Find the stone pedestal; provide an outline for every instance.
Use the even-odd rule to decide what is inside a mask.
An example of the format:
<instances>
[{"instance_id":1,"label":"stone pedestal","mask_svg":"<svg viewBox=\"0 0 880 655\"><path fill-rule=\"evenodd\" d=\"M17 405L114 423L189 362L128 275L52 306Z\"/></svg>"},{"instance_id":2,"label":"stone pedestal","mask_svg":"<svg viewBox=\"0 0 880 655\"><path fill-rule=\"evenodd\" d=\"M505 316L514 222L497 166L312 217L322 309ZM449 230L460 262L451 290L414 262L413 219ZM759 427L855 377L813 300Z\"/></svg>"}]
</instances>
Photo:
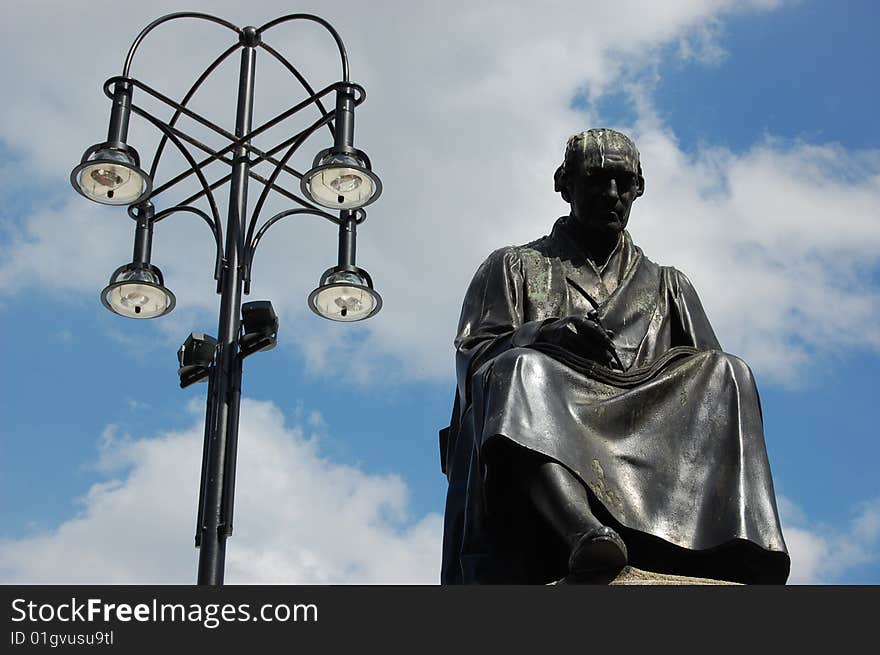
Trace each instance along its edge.
<instances>
[{"instance_id":1,"label":"stone pedestal","mask_svg":"<svg viewBox=\"0 0 880 655\"><path fill-rule=\"evenodd\" d=\"M617 577L608 584L613 585L724 585L739 586L739 583L713 579L690 577L650 572L633 567L627 566L619 573Z\"/></svg>"},{"instance_id":2,"label":"stone pedestal","mask_svg":"<svg viewBox=\"0 0 880 655\"><path fill-rule=\"evenodd\" d=\"M613 579L594 579L589 581L575 582L564 579L552 584L594 584L617 585L720 585L740 586L740 583L713 579L690 577L645 571L628 565Z\"/></svg>"}]
</instances>

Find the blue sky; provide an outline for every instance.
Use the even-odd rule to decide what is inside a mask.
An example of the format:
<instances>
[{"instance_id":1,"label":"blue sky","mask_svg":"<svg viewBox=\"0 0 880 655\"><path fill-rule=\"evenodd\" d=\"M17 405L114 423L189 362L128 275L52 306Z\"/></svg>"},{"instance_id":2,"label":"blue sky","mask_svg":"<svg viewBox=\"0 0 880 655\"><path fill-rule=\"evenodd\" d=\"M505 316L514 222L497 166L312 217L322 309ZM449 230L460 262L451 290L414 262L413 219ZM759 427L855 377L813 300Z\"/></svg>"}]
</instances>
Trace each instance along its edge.
<instances>
[{"instance_id":1,"label":"blue sky","mask_svg":"<svg viewBox=\"0 0 880 655\"><path fill-rule=\"evenodd\" d=\"M454 381L451 343L462 295L475 266L494 248L539 237L565 209L550 183L568 133L605 124L633 133L642 153L648 192L634 207L630 233L652 259L682 268L695 283L723 345L752 364L761 390L768 450L797 582L880 584L880 458L874 409L880 325L880 135L875 118L878 94L869 74L878 58L875 6L866 2L685 2L659 9L648 3L624 3L613 13L598 4L558 2L543 16L519 3L463 5L455 11L392 4L400 30L352 3L315 11L334 23L348 44L353 76L370 94L358 116L358 143L367 150L386 188L360 232L359 263L370 271L386 304L378 316L360 325L329 325L306 310L305 297L336 256L333 227L313 224L274 227L257 258L252 299L271 298L281 316L280 347L246 360L235 536L229 542L229 580L258 582L435 582L446 479L439 472L436 431L448 421ZM179 300L174 313L156 321L132 321L107 313L97 297L113 269L130 258L132 223L120 209L93 207L70 188L66 178L84 148L104 137L108 104L98 89L121 65L128 43L149 19L180 7L169 1L130 14L100 2L80 16L61 3L26 3L12 20L27 55L3 73L14 97L1 111L0 310L3 314L0 472L0 581L189 582L196 576L193 534L205 386L177 389L176 348L191 330L216 333L208 232L194 221L170 219L157 228L153 258ZM210 29L188 38L185 25L136 60L134 75L174 91L199 73L173 75L214 46ZM258 3L255 13L227 1L207 9L240 24L263 22L288 10L282 3ZM87 67L89 12L101 12L110 26L106 57ZM277 71L258 62L258 113L291 101L272 84ZM230 104L236 73L228 68L225 81L207 89L204 107ZM154 138L145 127L132 126L142 157ZM329 55L313 72L330 83L336 66ZM333 54L320 35L308 32L303 45ZM277 47L298 51L294 32L279 33ZM327 145L315 137L302 160ZM54 28L59 44L49 49L44 35ZM133 536L141 544L130 553L120 545ZM51 51L63 47L71 56L60 63ZM9 61L15 40L0 45Z\"/></svg>"}]
</instances>

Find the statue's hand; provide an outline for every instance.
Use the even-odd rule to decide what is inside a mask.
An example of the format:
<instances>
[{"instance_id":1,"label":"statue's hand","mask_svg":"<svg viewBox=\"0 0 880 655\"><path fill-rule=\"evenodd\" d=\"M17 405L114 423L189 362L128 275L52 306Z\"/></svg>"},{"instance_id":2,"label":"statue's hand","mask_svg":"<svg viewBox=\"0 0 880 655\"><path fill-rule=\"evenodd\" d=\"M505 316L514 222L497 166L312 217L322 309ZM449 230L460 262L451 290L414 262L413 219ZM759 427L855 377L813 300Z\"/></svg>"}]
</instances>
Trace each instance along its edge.
<instances>
[{"instance_id":1,"label":"statue's hand","mask_svg":"<svg viewBox=\"0 0 880 655\"><path fill-rule=\"evenodd\" d=\"M586 316L570 316L550 322L541 327L537 336L538 340L554 344L563 348L574 354L610 367L614 367L617 360L610 334L596 321Z\"/></svg>"}]
</instances>

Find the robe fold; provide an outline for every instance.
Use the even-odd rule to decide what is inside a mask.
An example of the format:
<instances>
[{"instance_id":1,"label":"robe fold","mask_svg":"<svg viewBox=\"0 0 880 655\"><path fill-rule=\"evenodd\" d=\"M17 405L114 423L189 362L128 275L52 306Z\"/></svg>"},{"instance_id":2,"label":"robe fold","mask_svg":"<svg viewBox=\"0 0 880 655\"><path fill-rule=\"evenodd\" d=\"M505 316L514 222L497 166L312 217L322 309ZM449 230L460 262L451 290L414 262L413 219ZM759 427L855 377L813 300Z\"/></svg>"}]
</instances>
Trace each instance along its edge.
<instances>
[{"instance_id":1,"label":"robe fold","mask_svg":"<svg viewBox=\"0 0 880 655\"><path fill-rule=\"evenodd\" d=\"M588 487L593 514L622 534L633 565L650 570L755 583L784 583L790 562L780 528L764 438L759 396L747 364L722 351L694 289L682 272L650 262L624 231L614 253L600 270L589 260L564 216L548 236L523 246L503 248L492 253L477 271L465 297L456 342L457 391L450 426L441 431L441 465L448 479L441 578L442 583L545 583L566 575L566 548L540 520L511 479L510 462L519 448L563 464ZM550 320L591 313L610 334L623 370L609 368L537 339L540 327Z\"/></svg>"}]
</instances>

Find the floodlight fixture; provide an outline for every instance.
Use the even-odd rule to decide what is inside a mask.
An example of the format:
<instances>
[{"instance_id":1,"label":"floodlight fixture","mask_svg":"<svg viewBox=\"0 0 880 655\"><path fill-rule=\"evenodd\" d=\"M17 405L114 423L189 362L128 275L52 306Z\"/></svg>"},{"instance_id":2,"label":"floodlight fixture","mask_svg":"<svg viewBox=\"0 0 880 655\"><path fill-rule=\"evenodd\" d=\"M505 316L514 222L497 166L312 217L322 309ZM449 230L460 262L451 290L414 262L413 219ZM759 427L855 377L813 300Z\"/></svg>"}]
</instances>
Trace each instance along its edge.
<instances>
[{"instance_id":1,"label":"floodlight fixture","mask_svg":"<svg viewBox=\"0 0 880 655\"><path fill-rule=\"evenodd\" d=\"M214 361L217 348L217 340L209 335L193 332L187 338L178 351L180 387L184 388L195 383L206 381L210 373L210 368Z\"/></svg>"},{"instance_id":2,"label":"floodlight fixture","mask_svg":"<svg viewBox=\"0 0 880 655\"><path fill-rule=\"evenodd\" d=\"M242 333L239 339L239 349L241 356L245 357L256 352L270 350L276 346L279 321L275 311L270 301L253 301L241 304L242 317Z\"/></svg>"}]
</instances>

